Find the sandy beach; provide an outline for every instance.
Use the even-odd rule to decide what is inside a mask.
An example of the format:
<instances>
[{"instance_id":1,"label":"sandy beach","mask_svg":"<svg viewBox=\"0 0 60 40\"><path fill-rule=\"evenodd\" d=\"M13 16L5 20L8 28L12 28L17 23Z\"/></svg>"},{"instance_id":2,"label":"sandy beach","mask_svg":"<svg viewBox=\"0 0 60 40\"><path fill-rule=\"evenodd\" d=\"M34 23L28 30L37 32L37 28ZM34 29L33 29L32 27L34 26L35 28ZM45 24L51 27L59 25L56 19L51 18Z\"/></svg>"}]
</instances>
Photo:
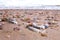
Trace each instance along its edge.
<instances>
[{"instance_id":1,"label":"sandy beach","mask_svg":"<svg viewBox=\"0 0 60 40\"><path fill-rule=\"evenodd\" d=\"M5 21L1 21L0 23L3 23L2 27L3 27L1 31L0 32L0 40L60 40L60 10L47 10L33 9L13 9L15 10L11 9L2 9L1 11L0 9L0 13L3 13L2 14L2 15L0 14L0 18L3 18L2 16L4 16L4 18L9 18L8 17L12 18L16 18L17 21L19 25L10 23ZM58 24L58 26L56 27L50 28L52 27L50 27L45 30L47 30L47 34L46 32L47 35L45 38L45 36L41 36L41 33L34 32L26 28L27 24L30 22L34 22L38 24L39 25L40 25L46 22L46 18L49 16L50 17L54 17L54 21L55 19ZM19 32L18 30L16 30L14 32L13 28L16 27L20 28Z\"/></svg>"}]
</instances>

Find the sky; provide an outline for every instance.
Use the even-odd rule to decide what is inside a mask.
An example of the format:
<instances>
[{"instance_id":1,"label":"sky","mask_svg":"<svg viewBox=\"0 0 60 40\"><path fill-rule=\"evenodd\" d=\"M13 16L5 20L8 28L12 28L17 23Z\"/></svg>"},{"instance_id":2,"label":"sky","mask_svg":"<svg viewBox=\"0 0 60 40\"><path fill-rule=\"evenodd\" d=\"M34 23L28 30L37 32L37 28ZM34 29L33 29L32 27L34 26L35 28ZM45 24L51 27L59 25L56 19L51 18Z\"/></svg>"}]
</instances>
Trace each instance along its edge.
<instances>
[{"instance_id":1,"label":"sky","mask_svg":"<svg viewBox=\"0 0 60 40\"><path fill-rule=\"evenodd\" d=\"M21 6L35 6L48 5L60 5L60 0L0 0L0 6L18 6L16 7Z\"/></svg>"}]
</instances>

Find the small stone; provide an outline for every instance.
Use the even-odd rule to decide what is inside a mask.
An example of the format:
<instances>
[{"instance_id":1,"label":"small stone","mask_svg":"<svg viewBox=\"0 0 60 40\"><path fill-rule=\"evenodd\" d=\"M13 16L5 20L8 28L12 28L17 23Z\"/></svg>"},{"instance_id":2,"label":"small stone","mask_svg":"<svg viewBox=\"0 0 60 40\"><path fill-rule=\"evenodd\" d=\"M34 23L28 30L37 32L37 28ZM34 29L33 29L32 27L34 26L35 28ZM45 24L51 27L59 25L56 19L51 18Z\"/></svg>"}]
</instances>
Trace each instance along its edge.
<instances>
[{"instance_id":1,"label":"small stone","mask_svg":"<svg viewBox=\"0 0 60 40\"><path fill-rule=\"evenodd\" d=\"M45 33L41 33L41 36L47 37L47 34Z\"/></svg>"},{"instance_id":2,"label":"small stone","mask_svg":"<svg viewBox=\"0 0 60 40\"><path fill-rule=\"evenodd\" d=\"M47 38L46 30L44 30L41 32L41 36L46 36Z\"/></svg>"},{"instance_id":3,"label":"small stone","mask_svg":"<svg viewBox=\"0 0 60 40\"><path fill-rule=\"evenodd\" d=\"M27 21L31 20L29 19L31 18L25 18L22 20Z\"/></svg>"},{"instance_id":4,"label":"small stone","mask_svg":"<svg viewBox=\"0 0 60 40\"><path fill-rule=\"evenodd\" d=\"M17 27L16 27L12 29L15 31L17 30L18 31L21 29Z\"/></svg>"},{"instance_id":5,"label":"small stone","mask_svg":"<svg viewBox=\"0 0 60 40\"><path fill-rule=\"evenodd\" d=\"M32 26L34 24L30 23L29 22L28 26Z\"/></svg>"}]
</instances>

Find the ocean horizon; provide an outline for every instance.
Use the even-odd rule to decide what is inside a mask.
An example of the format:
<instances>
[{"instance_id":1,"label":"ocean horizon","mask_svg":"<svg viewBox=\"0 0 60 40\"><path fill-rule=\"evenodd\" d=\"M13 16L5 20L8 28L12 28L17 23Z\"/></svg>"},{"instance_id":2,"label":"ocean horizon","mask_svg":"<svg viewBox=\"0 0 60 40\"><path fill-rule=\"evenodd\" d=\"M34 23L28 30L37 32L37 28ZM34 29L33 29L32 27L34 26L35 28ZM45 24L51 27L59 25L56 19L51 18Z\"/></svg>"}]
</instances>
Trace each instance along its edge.
<instances>
[{"instance_id":1,"label":"ocean horizon","mask_svg":"<svg viewBox=\"0 0 60 40\"><path fill-rule=\"evenodd\" d=\"M45 9L56 10L60 10L60 5L44 5L38 6L40 5L36 6L0 6L0 9Z\"/></svg>"}]
</instances>

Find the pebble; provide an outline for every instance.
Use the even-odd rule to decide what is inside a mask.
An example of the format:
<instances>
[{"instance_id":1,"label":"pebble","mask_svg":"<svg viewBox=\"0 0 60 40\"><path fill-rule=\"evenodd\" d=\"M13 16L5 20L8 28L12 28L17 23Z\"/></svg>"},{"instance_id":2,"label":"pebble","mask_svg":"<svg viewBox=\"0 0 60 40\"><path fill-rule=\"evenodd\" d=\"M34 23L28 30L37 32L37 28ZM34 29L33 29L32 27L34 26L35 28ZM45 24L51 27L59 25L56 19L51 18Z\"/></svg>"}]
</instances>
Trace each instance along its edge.
<instances>
[{"instance_id":1,"label":"pebble","mask_svg":"<svg viewBox=\"0 0 60 40\"><path fill-rule=\"evenodd\" d=\"M47 38L47 35L46 30L44 30L41 32L41 36L46 36Z\"/></svg>"},{"instance_id":2,"label":"pebble","mask_svg":"<svg viewBox=\"0 0 60 40\"><path fill-rule=\"evenodd\" d=\"M15 31L17 30L18 31L21 29L17 27L16 27L12 29Z\"/></svg>"}]
</instances>

